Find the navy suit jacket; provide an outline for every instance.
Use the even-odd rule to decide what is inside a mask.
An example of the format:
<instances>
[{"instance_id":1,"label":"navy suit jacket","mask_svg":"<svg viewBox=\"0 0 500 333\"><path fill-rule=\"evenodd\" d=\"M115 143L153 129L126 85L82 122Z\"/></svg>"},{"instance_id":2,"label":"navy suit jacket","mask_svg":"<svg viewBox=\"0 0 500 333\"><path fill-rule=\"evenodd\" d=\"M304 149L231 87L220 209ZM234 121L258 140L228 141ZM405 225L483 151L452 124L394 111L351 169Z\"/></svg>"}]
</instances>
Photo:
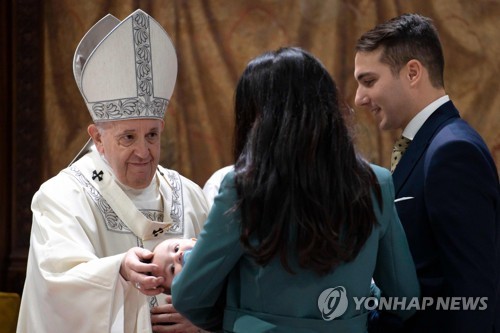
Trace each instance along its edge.
<instances>
[{"instance_id":1,"label":"navy suit jacket","mask_svg":"<svg viewBox=\"0 0 500 333\"><path fill-rule=\"evenodd\" d=\"M469 307L474 307L474 301L481 310L448 310L429 308L420 311L406 323L405 332L479 332L500 332L500 242L499 201L500 193L497 169L488 148L477 132L461 119L454 104L450 100L432 114L417 133L393 174L396 197L396 207L407 236L421 287L422 297L433 297L435 306L438 297L460 297L450 301L450 308L465 308L462 297L469 297Z\"/></svg>"}]
</instances>

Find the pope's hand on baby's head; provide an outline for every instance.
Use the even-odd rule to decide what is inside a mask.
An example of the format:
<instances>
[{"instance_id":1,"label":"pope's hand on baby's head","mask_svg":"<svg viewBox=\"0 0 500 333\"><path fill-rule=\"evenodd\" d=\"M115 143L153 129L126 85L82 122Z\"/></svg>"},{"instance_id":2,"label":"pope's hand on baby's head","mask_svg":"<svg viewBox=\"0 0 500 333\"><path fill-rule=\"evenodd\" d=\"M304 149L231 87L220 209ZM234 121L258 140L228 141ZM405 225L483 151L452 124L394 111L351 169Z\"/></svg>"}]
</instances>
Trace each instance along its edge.
<instances>
[{"instance_id":1,"label":"pope's hand on baby's head","mask_svg":"<svg viewBox=\"0 0 500 333\"><path fill-rule=\"evenodd\" d=\"M190 254L196 242L195 238L188 239L176 238L167 239L156 246L153 251L154 255L151 262L152 263L158 266L158 271L153 273L157 276L160 276L165 278L164 288L169 289L173 278L181 271L183 266Z\"/></svg>"}]
</instances>

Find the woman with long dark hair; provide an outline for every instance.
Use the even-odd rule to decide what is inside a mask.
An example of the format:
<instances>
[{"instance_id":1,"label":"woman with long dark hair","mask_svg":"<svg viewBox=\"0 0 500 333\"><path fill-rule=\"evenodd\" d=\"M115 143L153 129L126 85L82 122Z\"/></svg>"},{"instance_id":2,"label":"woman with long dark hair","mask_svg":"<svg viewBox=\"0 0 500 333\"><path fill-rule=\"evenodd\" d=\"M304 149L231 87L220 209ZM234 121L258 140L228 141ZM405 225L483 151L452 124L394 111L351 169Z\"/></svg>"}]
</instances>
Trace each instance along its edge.
<instances>
[{"instance_id":1,"label":"woman with long dark hair","mask_svg":"<svg viewBox=\"0 0 500 333\"><path fill-rule=\"evenodd\" d=\"M249 63L238 83L235 98L236 129L235 138L235 168L225 178L205 226L182 272L173 280L172 293L175 308L199 327L213 329L222 326L225 331L276 332L366 332L368 308L358 300L370 296L372 276L384 297L419 297L419 290L414 267L402 227L395 211L393 185L389 171L367 163L357 154L344 119L335 82L317 59L299 48L283 48L273 52L264 53ZM400 308L395 313L405 320L413 311ZM218 305L223 295L225 304L223 313Z\"/></svg>"}]
</instances>

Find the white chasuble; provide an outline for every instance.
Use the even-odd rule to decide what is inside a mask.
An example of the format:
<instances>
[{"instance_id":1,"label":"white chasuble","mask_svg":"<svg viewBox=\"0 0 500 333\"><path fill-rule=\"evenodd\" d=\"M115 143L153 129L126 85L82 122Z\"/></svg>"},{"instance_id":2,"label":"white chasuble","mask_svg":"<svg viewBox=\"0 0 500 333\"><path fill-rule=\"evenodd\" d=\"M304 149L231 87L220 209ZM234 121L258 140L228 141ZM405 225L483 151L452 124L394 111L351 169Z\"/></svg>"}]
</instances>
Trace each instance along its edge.
<instances>
[{"instance_id":1,"label":"white chasuble","mask_svg":"<svg viewBox=\"0 0 500 333\"><path fill-rule=\"evenodd\" d=\"M207 216L208 206L200 187L174 171L160 168L153 180L161 195L159 206L164 209L138 209L116 181L109 168L94 149L76 162L42 185L32 200L33 220L26 278L17 328L18 333L30 332L42 333L65 332L93 333L102 332L136 333L151 332L150 314L147 297L122 278L119 272L122 259L126 251L135 246L142 246L150 250L166 238L197 237ZM159 296L148 301L154 304L165 299Z\"/></svg>"}]
</instances>

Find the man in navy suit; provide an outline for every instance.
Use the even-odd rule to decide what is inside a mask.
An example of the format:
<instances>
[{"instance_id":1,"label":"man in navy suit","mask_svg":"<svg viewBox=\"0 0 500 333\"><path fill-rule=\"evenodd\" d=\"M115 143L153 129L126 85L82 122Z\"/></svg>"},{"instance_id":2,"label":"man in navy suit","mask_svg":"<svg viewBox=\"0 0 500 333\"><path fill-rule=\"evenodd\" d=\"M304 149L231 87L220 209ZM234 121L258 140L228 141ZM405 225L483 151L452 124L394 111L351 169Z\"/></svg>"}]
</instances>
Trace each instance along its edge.
<instances>
[{"instance_id":1,"label":"man in navy suit","mask_svg":"<svg viewBox=\"0 0 500 333\"><path fill-rule=\"evenodd\" d=\"M490 152L479 134L464 121L445 91L443 78L444 58L437 30L430 19L416 14L404 14L379 25L362 35L357 43L354 74L358 84L355 100L356 105L364 107L374 114L381 130L400 130L409 143L406 152L394 162L399 162L393 173L397 210L405 230L416 267L423 298L432 298L434 304L420 311L404 324L403 332L488 332L500 332L500 234L499 209L500 193L497 169Z\"/></svg>"}]
</instances>

